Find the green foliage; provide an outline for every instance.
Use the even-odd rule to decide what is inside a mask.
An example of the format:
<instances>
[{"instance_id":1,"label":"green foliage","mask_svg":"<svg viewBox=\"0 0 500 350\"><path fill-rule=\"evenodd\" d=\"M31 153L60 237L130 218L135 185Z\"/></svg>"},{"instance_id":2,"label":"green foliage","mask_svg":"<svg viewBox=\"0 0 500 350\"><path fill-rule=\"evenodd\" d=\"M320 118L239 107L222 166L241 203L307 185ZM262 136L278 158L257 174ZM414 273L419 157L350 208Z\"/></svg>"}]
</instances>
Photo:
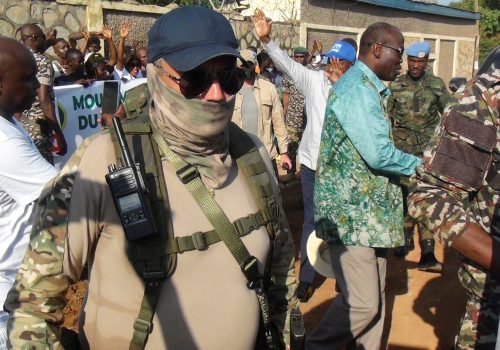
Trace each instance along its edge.
<instances>
[{"instance_id":1,"label":"green foliage","mask_svg":"<svg viewBox=\"0 0 500 350\"><path fill-rule=\"evenodd\" d=\"M175 3L180 6L184 6L195 5L204 6L208 8L212 8L212 5L209 0L138 0L138 2L147 5L152 5L165 6L170 4ZM221 2L220 0L213 0L212 2L215 7L216 7L220 6Z\"/></svg>"},{"instance_id":2,"label":"green foliage","mask_svg":"<svg viewBox=\"0 0 500 350\"><path fill-rule=\"evenodd\" d=\"M478 2L481 18L479 23L480 35L480 52L479 59L481 63L490 51L497 46L500 45L500 4L499 0L479 0ZM449 4L450 7L471 11L475 11L475 0L459 0L461 1L456 1Z\"/></svg>"},{"instance_id":3,"label":"green foliage","mask_svg":"<svg viewBox=\"0 0 500 350\"><path fill-rule=\"evenodd\" d=\"M486 37L481 39L480 43L480 47L479 62L482 63L488 54L496 47L500 45L500 35L495 36L497 37L492 37L490 38Z\"/></svg>"},{"instance_id":4,"label":"green foliage","mask_svg":"<svg viewBox=\"0 0 500 350\"><path fill-rule=\"evenodd\" d=\"M486 8L488 8L494 10L500 10L500 2L497 0L482 0L481 3L483 4L480 4Z\"/></svg>"},{"instance_id":5,"label":"green foliage","mask_svg":"<svg viewBox=\"0 0 500 350\"><path fill-rule=\"evenodd\" d=\"M474 11L475 7L475 1L473 0L463 0L459 1L452 2L447 6L451 7L464 10L470 11Z\"/></svg>"},{"instance_id":6,"label":"green foliage","mask_svg":"<svg viewBox=\"0 0 500 350\"><path fill-rule=\"evenodd\" d=\"M480 13L481 11L481 17L480 24L481 34L487 37L491 37L496 35L500 33L500 10L494 10L486 8L481 8Z\"/></svg>"}]
</instances>

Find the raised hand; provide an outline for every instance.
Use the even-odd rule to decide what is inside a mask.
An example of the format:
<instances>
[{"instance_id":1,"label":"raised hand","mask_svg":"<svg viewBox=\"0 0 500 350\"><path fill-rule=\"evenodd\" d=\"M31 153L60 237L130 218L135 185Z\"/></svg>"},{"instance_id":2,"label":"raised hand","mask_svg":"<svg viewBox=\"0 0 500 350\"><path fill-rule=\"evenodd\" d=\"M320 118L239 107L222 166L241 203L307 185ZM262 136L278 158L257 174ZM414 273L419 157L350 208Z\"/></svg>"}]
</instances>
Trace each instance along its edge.
<instances>
[{"instance_id":1,"label":"raised hand","mask_svg":"<svg viewBox=\"0 0 500 350\"><path fill-rule=\"evenodd\" d=\"M120 29L120 34L121 38L126 38L128 36L130 28L130 26L128 22L125 22Z\"/></svg>"},{"instance_id":2,"label":"raised hand","mask_svg":"<svg viewBox=\"0 0 500 350\"><path fill-rule=\"evenodd\" d=\"M332 84L338 81L340 78L350 66L350 64L346 64L346 62L342 62L337 58L330 58L329 63L325 68L324 72L327 77Z\"/></svg>"},{"instance_id":3,"label":"raised hand","mask_svg":"<svg viewBox=\"0 0 500 350\"><path fill-rule=\"evenodd\" d=\"M112 32L109 26L105 25L104 24L102 31L102 33L103 39L107 40L112 38Z\"/></svg>"},{"instance_id":4,"label":"raised hand","mask_svg":"<svg viewBox=\"0 0 500 350\"><path fill-rule=\"evenodd\" d=\"M55 40L57 36L57 28L56 30L55 28L50 31L46 33L46 40Z\"/></svg>"},{"instance_id":5,"label":"raised hand","mask_svg":"<svg viewBox=\"0 0 500 350\"><path fill-rule=\"evenodd\" d=\"M314 40L312 49L311 54L315 54L317 52L319 54L321 53L323 49L323 45L321 41Z\"/></svg>"},{"instance_id":6,"label":"raised hand","mask_svg":"<svg viewBox=\"0 0 500 350\"><path fill-rule=\"evenodd\" d=\"M261 41L267 43L271 40L270 35L272 28L272 21L266 18L264 12L260 8L256 8L254 12L252 19L254 26L255 31Z\"/></svg>"}]
</instances>

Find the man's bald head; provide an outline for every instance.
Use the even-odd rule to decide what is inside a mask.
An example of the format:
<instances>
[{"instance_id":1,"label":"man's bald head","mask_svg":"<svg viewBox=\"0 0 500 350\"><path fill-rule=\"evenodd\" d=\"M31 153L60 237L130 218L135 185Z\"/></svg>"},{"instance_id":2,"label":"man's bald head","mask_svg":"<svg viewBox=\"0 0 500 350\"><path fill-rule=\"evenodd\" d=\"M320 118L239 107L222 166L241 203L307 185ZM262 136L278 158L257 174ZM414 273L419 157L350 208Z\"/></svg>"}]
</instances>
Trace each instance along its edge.
<instances>
[{"instance_id":1,"label":"man's bald head","mask_svg":"<svg viewBox=\"0 0 500 350\"><path fill-rule=\"evenodd\" d=\"M136 56L140 61L142 66L146 66L147 62L148 64L147 53L147 49L144 47L138 47L136 51Z\"/></svg>"},{"instance_id":2,"label":"man's bald head","mask_svg":"<svg viewBox=\"0 0 500 350\"><path fill-rule=\"evenodd\" d=\"M383 22L378 22L371 25L366 29L362 35L360 42L360 55L366 55L369 50L371 45L378 42L385 43L387 42L389 36L393 35L395 33L401 33L399 28L387 23Z\"/></svg>"},{"instance_id":3,"label":"man's bald head","mask_svg":"<svg viewBox=\"0 0 500 350\"><path fill-rule=\"evenodd\" d=\"M404 47L404 38L399 28L384 22L378 22L369 26L363 34L360 41L359 60L371 69L377 76L380 80L390 81L394 80L400 72Z\"/></svg>"},{"instance_id":4,"label":"man's bald head","mask_svg":"<svg viewBox=\"0 0 500 350\"><path fill-rule=\"evenodd\" d=\"M0 36L0 114L5 117L8 117L14 113L21 112L30 108L35 98L39 84L36 76L37 68L34 58L27 48L17 41L11 38Z\"/></svg>"},{"instance_id":5,"label":"man's bald head","mask_svg":"<svg viewBox=\"0 0 500 350\"><path fill-rule=\"evenodd\" d=\"M46 49L45 44L46 37L42 29L38 25L30 23L31 24L26 24L21 27L19 31L21 36L21 40L25 46L30 48L39 53L43 53Z\"/></svg>"}]
</instances>

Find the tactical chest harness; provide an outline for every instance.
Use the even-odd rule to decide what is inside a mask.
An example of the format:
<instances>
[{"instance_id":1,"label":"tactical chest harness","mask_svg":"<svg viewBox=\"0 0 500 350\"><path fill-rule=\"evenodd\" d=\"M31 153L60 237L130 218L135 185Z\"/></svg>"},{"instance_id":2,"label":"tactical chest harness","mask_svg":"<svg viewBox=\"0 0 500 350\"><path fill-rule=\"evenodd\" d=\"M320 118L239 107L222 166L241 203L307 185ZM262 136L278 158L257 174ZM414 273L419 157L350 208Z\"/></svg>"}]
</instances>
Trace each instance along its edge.
<instances>
[{"instance_id":1,"label":"tactical chest harness","mask_svg":"<svg viewBox=\"0 0 500 350\"><path fill-rule=\"evenodd\" d=\"M185 162L169 149L164 139L152 129L149 121L147 88L143 85L128 91L124 103L127 116L126 121L122 125L135 162L143 164L146 175L145 180L149 193L150 202L158 230L157 234L141 240L127 241L127 256L144 283L145 290L139 314L134 323L134 332L129 349L133 350L144 349L149 335L152 331L152 323L162 281L174 273L176 262L176 255L192 250L206 250L212 244L223 241L237 262L247 281L248 288L255 291L261 312L261 325L267 349L277 349L271 330L269 306L266 291L270 273L270 259L273 253L273 242L279 233L278 210L267 169L255 145L248 135L231 122L229 126L230 144L230 152L243 174L249 181L252 194L259 208L257 212L231 222L219 206L201 180L200 175L195 167ZM175 168L177 176L190 192L214 228L212 231L194 233L190 236L174 237L172 224L169 214L170 210L167 189L164 179L161 155ZM258 260L249 252L240 238L263 226L267 228L271 241L271 249L263 276L258 269ZM109 128L117 159L121 159L115 128Z\"/></svg>"}]
</instances>

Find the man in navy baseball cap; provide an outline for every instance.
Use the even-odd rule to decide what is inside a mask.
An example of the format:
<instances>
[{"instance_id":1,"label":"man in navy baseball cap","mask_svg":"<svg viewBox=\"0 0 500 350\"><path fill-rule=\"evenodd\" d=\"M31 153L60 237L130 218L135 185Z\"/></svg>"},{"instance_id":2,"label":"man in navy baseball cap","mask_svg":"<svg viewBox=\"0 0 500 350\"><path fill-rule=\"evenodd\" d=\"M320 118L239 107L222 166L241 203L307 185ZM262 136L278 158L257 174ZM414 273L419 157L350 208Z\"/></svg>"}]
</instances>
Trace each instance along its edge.
<instances>
[{"instance_id":1,"label":"man in navy baseball cap","mask_svg":"<svg viewBox=\"0 0 500 350\"><path fill-rule=\"evenodd\" d=\"M229 96L234 95L241 87L243 83L242 72L236 68L235 59L240 58L245 66L246 63L238 52L238 42L229 21L221 14L207 8L195 6L187 6L172 10L159 18L151 28L148 35L148 59L164 78L167 85L174 89L179 89L180 93L189 99L200 97L208 92L214 81L220 85L222 92ZM223 66L230 69L216 69L224 74L214 74L210 72L214 63L218 66Z\"/></svg>"},{"instance_id":2,"label":"man in navy baseball cap","mask_svg":"<svg viewBox=\"0 0 500 350\"><path fill-rule=\"evenodd\" d=\"M188 71L213 58L225 55L240 57L238 51L238 42L229 21L221 14L205 7L188 6L176 9L165 14L159 18L151 28L148 35L148 48L149 60L153 62L160 58L164 59L175 69L179 71Z\"/></svg>"}]
</instances>

